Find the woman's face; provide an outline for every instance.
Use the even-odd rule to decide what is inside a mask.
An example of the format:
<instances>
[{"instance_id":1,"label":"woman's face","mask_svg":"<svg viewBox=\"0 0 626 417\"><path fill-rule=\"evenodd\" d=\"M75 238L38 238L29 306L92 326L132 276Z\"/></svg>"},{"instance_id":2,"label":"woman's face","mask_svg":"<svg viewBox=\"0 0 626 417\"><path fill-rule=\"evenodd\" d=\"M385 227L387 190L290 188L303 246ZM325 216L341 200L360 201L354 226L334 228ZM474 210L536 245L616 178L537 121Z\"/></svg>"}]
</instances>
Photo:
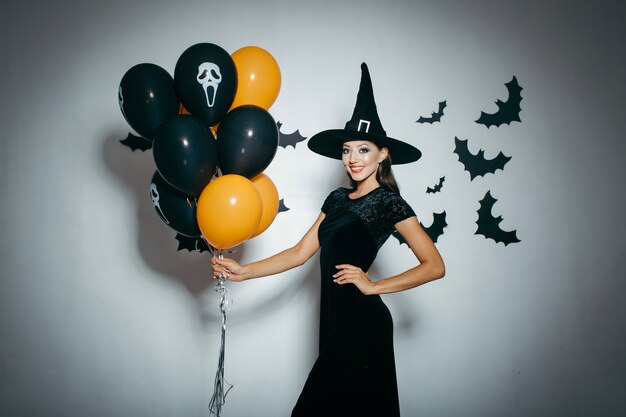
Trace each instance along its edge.
<instances>
[{"instance_id":1,"label":"woman's face","mask_svg":"<svg viewBox=\"0 0 626 417\"><path fill-rule=\"evenodd\" d=\"M377 145L370 141L358 140L343 143L342 160L344 165L348 173L355 182L361 182L371 177L376 178L375 174L377 170L379 163L386 158L388 150L385 148L380 149Z\"/></svg>"}]
</instances>

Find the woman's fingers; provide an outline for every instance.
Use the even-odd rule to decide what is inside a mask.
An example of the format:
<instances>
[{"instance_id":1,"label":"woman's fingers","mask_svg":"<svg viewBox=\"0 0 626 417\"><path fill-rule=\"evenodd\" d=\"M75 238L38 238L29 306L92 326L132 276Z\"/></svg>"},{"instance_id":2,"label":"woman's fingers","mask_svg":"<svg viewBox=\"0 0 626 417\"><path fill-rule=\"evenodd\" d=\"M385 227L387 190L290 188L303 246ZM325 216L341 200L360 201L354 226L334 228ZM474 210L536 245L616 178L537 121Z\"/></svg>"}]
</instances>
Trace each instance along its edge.
<instances>
[{"instance_id":1,"label":"woman's fingers","mask_svg":"<svg viewBox=\"0 0 626 417\"><path fill-rule=\"evenodd\" d=\"M217 279L223 276L227 278L228 278L229 274L230 274L228 270L224 265L228 263L223 259L212 258L211 263L212 263L213 275L213 279Z\"/></svg>"},{"instance_id":2,"label":"woman's fingers","mask_svg":"<svg viewBox=\"0 0 626 417\"><path fill-rule=\"evenodd\" d=\"M216 279L223 277L227 280L232 281L236 281L238 282L244 280L242 275L243 271L243 267L236 261L228 258L219 259L213 258L212 260L213 278Z\"/></svg>"},{"instance_id":3,"label":"woman's fingers","mask_svg":"<svg viewBox=\"0 0 626 417\"><path fill-rule=\"evenodd\" d=\"M355 270L359 270L361 269L357 267L350 264L341 264L334 266L338 269L344 269Z\"/></svg>"},{"instance_id":4,"label":"woman's fingers","mask_svg":"<svg viewBox=\"0 0 626 417\"><path fill-rule=\"evenodd\" d=\"M355 275L357 275L363 271L359 268L349 264L339 264L341 265L336 265L336 268L340 270L332 276L335 278L337 278L345 276L348 274Z\"/></svg>"},{"instance_id":5,"label":"woman's fingers","mask_svg":"<svg viewBox=\"0 0 626 417\"><path fill-rule=\"evenodd\" d=\"M335 267L340 270L333 275L333 281L338 284L353 284L359 287L359 288L366 285L372 283L367 275L361 268L348 264L340 264Z\"/></svg>"}]
</instances>

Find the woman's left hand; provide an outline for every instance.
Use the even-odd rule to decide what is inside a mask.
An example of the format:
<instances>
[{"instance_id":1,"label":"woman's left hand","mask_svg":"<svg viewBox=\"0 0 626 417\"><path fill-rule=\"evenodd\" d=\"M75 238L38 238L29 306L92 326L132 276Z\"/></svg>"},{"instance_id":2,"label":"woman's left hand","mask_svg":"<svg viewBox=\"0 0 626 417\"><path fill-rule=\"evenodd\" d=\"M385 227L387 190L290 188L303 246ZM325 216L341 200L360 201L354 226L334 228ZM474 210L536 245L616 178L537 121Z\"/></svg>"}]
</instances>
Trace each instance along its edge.
<instances>
[{"instance_id":1,"label":"woman's left hand","mask_svg":"<svg viewBox=\"0 0 626 417\"><path fill-rule=\"evenodd\" d=\"M363 294L368 295L374 294L374 284L367 275L361 268L348 264L335 265L339 271L333 275L334 279L333 281L340 285L353 283Z\"/></svg>"}]
</instances>

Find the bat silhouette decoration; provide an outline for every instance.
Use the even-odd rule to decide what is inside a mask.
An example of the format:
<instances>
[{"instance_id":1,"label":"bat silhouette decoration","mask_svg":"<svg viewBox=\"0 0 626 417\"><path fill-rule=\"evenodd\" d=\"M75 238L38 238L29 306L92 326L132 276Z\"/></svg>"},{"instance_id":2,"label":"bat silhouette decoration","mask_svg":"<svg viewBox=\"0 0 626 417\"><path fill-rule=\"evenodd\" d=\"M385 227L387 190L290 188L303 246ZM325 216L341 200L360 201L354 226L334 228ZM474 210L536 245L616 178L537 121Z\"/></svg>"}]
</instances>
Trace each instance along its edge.
<instances>
[{"instance_id":1,"label":"bat silhouette decoration","mask_svg":"<svg viewBox=\"0 0 626 417\"><path fill-rule=\"evenodd\" d=\"M468 139L462 140L455 137L455 148L454 153L458 154L459 161L463 164L465 169L469 172L472 180L478 176L483 176L488 173L494 173L498 169L502 170L511 157L504 155L501 151L494 159L485 159L484 154L484 150L480 149L476 155L471 154L468 147Z\"/></svg>"},{"instance_id":2,"label":"bat silhouette decoration","mask_svg":"<svg viewBox=\"0 0 626 417\"><path fill-rule=\"evenodd\" d=\"M282 123L277 121L277 125L279 134L279 146L284 147L282 148L287 148L287 146L291 146L295 149L297 143L298 143L303 141L307 139L301 135L298 130L290 134L285 134L281 132Z\"/></svg>"},{"instance_id":3,"label":"bat silhouette decoration","mask_svg":"<svg viewBox=\"0 0 626 417\"><path fill-rule=\"evenodd\" d=\"M429 227L425 227L420 221L420 223L433 242L436 243L439 237L444 233L443 229L448 226L446 219L446 212L444 211L441 213L433 213L433 221ZM406 241L398 231L395 231L391 234L398 240L400 244L406 244Z\"/></svg>"},{"instance_id":4,"label":"bat silhouette decoration","mask_svg":"<svg viewBox=\"0 0 626 417\"><path fill-rule=\"evenodd\" d=\"M280 199L279 202L279 206L278 213L282 212L286 212L287 211L291 209L287 207L284 202L284 199Z\"/></svg>"},{"instance_id":5,"label":"bat silhouette decoration","mask_svg":"<svg viewBox=\"0 0 626 417\"><path fill-rule=\"evenodd\" d=\"M144 151L152 148L152 141L146 139L142 137L133 135L129 132L128 136L124 139L119 142L128 147L133 151L138 150Z\"/></svg>"},{"instance_id":6,"label":"bat silhouette decoration","mask_svg":"<svg viewBox=\"0 0 626 417\"><path fill-rule=\"evenodd\" d=\"M510 243L515 243L520 242L516 235L516 230L510 231L503 231L500 227L500 223L503 221L502 216L494 217L491 212L493 206L497 200L492 196L488 190L484 197L480 202L480 207L478 211L477 230L475 234L483 236L488 239L492 239L497 243L502 242L506 246Z\"/></svg>"},{"instance_id":7,"label":"bat silhouette decoration","mask_svg":"<svg viewBox=\"0 0 626 417\"><path fill-rule=\"evenodd\" d=\"M489 114L482 111L480 117L474 122L485 125L488 128L494 124L497 128L502 124L509 124L514 121L521 122L519 115L521 110L520 104L522 99L521 93L522 89L519 84L515 76L513 78L510 82L505 83L509 96L506 102L501 101L499 99L495 102L498 108L497 113Z\"/></svg>"},{"instance_id":8,"label":"bat silhouette decoration","mask_svg":"<svg viewBox=\"0 0 626 417\"><path fill-rule=\"evenodd\" d=\"M189 251L196 251L201 252L208 251L212 253L211 249L206 242L202 237L190 237L177 233L176 238L179 242L177 250L178 251L185 249Z\"/></svg>"},{"instance_id":9,"label":"bat silhouette decoration","mask_svg":"<svg viewBox=\"0 0 626 417\"><path fill-rule=\"evenodd\" d=\"M444 114L444 109L445 109L447 105L447 101L443 101L438 103L438 110L435 112L431 112L431 117L428 117L420 116L419 119L415 122L420 123L429 123L431 124L435 122L441 122L441 118Z\"/></svg>"},{"instance_id":10,"label":"bat silhouette decoration","mask_svg":"<svg viewBox=\"0 0 626 417\"><path fill-rule=\"evenodd\" d=\"M432 187L427 187L426 193L435 193L440 192L443 186L443 182L445 181L445 176L443 177L441 177L438 184L437 184Z\"/></svg>"}]
</instances>

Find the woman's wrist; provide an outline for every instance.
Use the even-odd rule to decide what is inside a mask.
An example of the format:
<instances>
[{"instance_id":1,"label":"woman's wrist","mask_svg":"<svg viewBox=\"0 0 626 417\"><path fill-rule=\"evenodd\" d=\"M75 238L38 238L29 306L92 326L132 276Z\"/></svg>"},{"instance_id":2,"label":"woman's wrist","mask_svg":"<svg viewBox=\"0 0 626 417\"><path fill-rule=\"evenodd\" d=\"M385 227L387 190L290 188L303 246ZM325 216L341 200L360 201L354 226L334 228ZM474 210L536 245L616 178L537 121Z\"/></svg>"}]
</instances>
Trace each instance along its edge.
<instances>
[{"instance_id":1,"label":"woman's wrist","mask_svg":"<svg viewBox=\"0 0 626 417\"><path fill-rule=\"evenodd\" d=\"M242 274L241 272L242 281L248 280L248 279L252 278L252 269L249 263L245 265L242 265Z\"/></svg>"},{"instance_id":2,"label":"woman's wrist","mask_svg":"<svg viewBox=\"0 0 626 417\"><path fill-rule=\"evenodd\" d=\"M368 295L379 295L380 293L380 282L382 281L373 281L375 282L371 282L370 290Z\"/></svg>"}]
</instances>

